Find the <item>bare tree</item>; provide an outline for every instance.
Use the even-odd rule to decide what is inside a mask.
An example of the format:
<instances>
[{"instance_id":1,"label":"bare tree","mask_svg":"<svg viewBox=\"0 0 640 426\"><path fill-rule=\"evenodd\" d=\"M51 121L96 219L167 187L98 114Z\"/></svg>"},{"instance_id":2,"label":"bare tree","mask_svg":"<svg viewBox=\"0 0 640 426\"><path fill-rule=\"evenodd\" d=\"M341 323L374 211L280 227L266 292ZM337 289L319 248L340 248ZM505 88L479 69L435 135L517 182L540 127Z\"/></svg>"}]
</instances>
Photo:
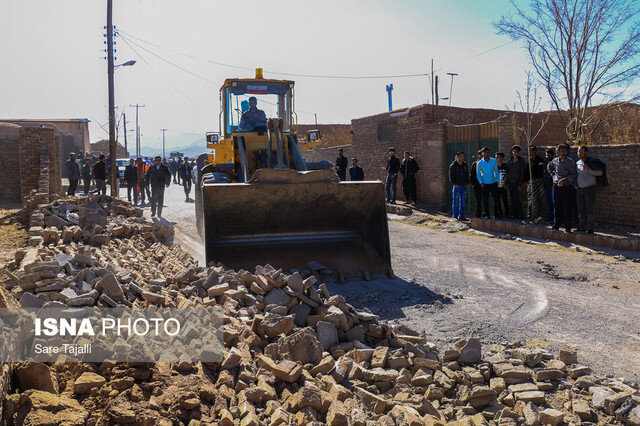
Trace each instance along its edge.
<instances>
[{"instance_id":1,"label":"bare tree","mask_svg":"<svg viewBox=\"0 0 640 426\"><path fill-rule=\"evenodd\" d=\"M531 0L529 12L524 10L511 0L514 11L502 17L495 25L500 33L522 42L528 53L535 73L546 89L565 126L569 139L585 143L590 133L590 123L594 116L595 108L590 108L595 99L603 103L618 100L627 93L630 86L640 74L640 6L638 0ZM561 113L568 109L568 117Z\"/></svg>"}]
</instances>

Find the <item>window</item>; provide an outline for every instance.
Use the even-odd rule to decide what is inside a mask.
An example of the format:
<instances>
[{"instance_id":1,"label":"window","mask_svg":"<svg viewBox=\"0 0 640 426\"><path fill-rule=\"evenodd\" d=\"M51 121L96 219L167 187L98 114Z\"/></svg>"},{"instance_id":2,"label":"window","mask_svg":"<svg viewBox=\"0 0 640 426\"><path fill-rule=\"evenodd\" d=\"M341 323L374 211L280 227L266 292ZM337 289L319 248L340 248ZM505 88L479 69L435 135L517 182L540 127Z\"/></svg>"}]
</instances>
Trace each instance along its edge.
<instances>
[{"instance_id":1,"label":"window","mask_svg":"<svg viewBox=\"0 0 640 426\"><path fill-rule=\"evenodd\" d=\"M377 143L387 143L394 142L396 138L397 126L397 120L385 120L377 123Z\"/></svg>"}]
</instances>

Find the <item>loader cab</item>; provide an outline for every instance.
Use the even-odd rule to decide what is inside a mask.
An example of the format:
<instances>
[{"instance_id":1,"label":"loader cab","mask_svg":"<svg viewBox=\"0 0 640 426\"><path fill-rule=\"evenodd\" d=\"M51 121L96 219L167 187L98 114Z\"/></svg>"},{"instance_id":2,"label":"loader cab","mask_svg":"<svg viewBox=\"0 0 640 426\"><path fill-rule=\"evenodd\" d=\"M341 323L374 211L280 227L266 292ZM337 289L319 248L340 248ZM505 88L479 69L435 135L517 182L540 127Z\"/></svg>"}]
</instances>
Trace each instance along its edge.
<instances>
[{"instance_id":1,"label":"loader cab","mask_svg":"<svg viewBox=\"0 0 640 426\"><path fill-rule=\"evenodd\" d=\"M258 78L256 79L227 79L221 90L221 110L223 115L222 132L226 140L236 133L264 133L267 127L266 120L270 118L277 118L283 121L282 131L286 133L290 132L293 124L293 91L294 81L268 80Z\"/></svg>"}]
</instances>

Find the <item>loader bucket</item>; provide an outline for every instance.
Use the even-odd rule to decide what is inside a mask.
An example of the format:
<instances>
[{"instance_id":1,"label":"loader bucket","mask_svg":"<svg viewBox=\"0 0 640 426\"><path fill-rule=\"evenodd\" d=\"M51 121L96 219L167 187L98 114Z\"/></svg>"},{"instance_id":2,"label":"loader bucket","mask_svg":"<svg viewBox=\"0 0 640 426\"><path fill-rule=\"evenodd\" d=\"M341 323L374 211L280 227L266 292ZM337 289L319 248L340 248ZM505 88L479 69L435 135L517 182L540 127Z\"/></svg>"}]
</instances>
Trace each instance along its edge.
<instances>
[{"instance_id":1,"label":"loader bucket","mask_svg":"<svg viewBox=\"0 0 640 426\"><path fill-rule=\"evenodd\" d=\"M256 265L270 264L277 268L290 269L295 268L306 269L307 262L316 261L329 268L349 276L362 275L362 271L391 274L390 251L383 187L381 181L349 182L337 182L334 172L330 170L299 172L291 170L260 169L248 183L202 183L203 234L206 261L221 262L228 267L253 271Z\"/></svg>"}]
</instances>

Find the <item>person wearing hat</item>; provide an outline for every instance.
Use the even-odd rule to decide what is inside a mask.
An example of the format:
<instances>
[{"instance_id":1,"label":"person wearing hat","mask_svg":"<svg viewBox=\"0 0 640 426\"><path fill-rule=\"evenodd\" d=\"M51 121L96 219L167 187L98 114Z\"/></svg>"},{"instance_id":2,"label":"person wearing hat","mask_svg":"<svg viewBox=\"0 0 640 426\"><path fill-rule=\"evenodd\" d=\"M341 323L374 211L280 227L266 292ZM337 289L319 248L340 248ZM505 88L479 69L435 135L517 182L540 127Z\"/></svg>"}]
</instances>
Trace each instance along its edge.
<instances>
[{"instance_id":1,"label":"person wearing hat","mask_svg":"<svg viewBox=\"0 0 640 426\"><path fill-rule=\"evenodd\" d=\"M516 219L524 219L524 213L522 205L520 201L520 194L524 188L526 168L526 161L519 155L522 148L518 145L514 145L511 149L511 154L512 154L507 163L508 168L507 175L507 179L511 208L511 218Z\"/></svg>"},{"instance_id":2,"label":"person wearing hat","mask_svg":"<svg viewBox=\"0 0 640 426\"><path fill-rule=\"evenodd\" d=\"M149 168L146 175L146 184L151 187L151 217L155 216L157 211L158 216L161 217L163 206L165 188L170 186L171 180L171 174L167 166L162 163L162 156L156 156L154 160L154 165Z\"/></svg>"},{"instance_id":3,"label":"person wearing hat","mask_svg":"<svg viewBox=\"0 0 640 426\"><path fill-rule=\"evenodd\" d=\"M564 225L567 232L571 232L572 225L573 211L572 200L574 200L574 185L577 185L577 168L574 160L568 156L569 150L569 145L562 143L557 146L558 156L553 159L548 165L548 170L553 179L554 217L553 229L557 230Z\"/></svg>"},{"instance_id":4,"label":"person wearing hat","mask_svg":"<svg viewBox=\"0 0 640 426\"><path fill-rule=\"evenodd\" d=\"M342 182L346 180L346 173L348 165L348 161L346 157L343 152L344 151L341 147L338 151L338 156L336 160L336 173Z\"/></svg>"}]
</instances>

